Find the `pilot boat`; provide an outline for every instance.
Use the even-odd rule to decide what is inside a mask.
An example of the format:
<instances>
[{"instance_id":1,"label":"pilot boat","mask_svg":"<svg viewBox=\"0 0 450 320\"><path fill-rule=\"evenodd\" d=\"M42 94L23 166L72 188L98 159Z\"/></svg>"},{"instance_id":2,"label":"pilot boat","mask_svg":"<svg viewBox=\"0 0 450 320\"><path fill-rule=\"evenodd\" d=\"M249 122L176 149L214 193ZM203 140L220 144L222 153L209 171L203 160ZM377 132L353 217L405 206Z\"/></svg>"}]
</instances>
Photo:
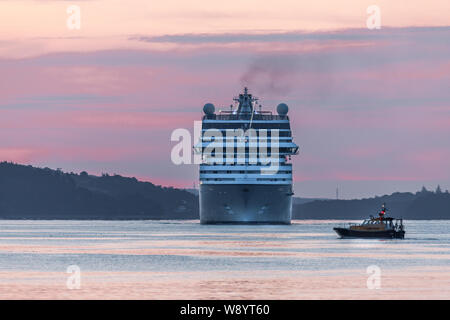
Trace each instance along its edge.
<instances>
[{"instance_id":1,"label":"pilot boat","mask_svg":"<svg viewBox=\"0 0 450 320\"><path fill-rule=\"evenodd\" d=\"M386 217L386 213L387 209L384 203L378 217L369 216L371 217L365 220L360 224L350 224L346 227L336 227L332 229L342 238L392 238L403 239L405 234L403 223L403 219L398 219L390 217Z\"/></svg>"}]
</instances>

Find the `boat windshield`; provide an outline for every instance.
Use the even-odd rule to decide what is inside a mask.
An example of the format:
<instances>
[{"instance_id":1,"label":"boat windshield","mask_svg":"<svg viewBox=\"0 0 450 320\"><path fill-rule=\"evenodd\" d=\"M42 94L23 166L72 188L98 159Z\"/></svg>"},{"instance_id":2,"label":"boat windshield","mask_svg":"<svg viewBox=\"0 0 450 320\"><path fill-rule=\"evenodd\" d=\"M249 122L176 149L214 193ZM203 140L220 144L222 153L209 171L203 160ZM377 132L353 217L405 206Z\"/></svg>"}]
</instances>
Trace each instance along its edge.
<instances>
[{"instance_id":1,"label":"boat windshield","mask_svg":"<svg viewBox=\"0 0 450 320\"><path fill-rule=\"evenodd\" d=\"M363 221L362 225L368 225L379 224L383 224L384 222L380 220L371 219L367 219Z\"/></svg>"}]
</instances>

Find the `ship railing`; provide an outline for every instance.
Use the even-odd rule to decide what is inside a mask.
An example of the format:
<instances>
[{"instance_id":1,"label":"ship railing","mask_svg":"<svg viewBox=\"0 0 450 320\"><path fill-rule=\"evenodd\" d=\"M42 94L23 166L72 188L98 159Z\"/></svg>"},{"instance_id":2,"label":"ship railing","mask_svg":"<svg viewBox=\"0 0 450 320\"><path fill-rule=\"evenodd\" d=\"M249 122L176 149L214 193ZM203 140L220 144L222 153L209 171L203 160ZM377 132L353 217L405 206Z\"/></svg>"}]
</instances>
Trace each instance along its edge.
<instances>
[{"instance_id":1,"label":"ship railing","mask_svg":"<svg viewBox=\"0 0 450 320\"><path fill-rule=\"evenodd\" d=\"M249 120L249 122L251 118L251 114L244 114L246 115L240 114L230 114L226 113L222 114L223 113L219 114L204 115L203 119L216 120ZM288 118L287 116L283 116L270 114L254 114L253 116L253 120L265 120L269 121L274 120L287 120Z\"/></svg>"},{"instance_id":2,"label":"ship railing","mask_svg":"<svg viewBox=\"0 0 450 320\"><path fill-rule=\"evenodd\" d=\"M338 227L343 228L348 228L356 226L361 226L362 224L363 223L351 222L343 222L339 224L338 223Z\"/></svg>"},{"instance_id":3,"label":"ship railing","mask_svg":"<svg viewBox=\"0 0 450 320\"><path fill-rule=\"evenodd\" d=\"M235 110L221 110L220 109L219 114L228 114L230 115L237 114L237 111ZM259 115L263 114L267 115L271 115L273 114L272 111L265 111L259 110L261 111L256 111L255 110L254 115Z\"/></svg>"}]
</instances>

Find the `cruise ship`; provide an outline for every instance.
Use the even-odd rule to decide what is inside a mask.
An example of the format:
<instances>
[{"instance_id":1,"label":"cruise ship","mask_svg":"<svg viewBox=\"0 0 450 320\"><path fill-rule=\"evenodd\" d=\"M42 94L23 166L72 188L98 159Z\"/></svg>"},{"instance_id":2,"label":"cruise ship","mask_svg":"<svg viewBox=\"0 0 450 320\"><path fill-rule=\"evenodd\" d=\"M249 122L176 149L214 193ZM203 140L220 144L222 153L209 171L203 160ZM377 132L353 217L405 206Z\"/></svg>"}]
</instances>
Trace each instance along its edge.
<instances>
[{"instance_id":1,"label":"cruise ship","mask_svg":"<svg viewBox=\"0 0 450 320\"><path fill-rule=\"evenodd\" d=\"M245 87L243 93L233 99L235 104L230 105L229 109L216 112L215 107L212 103L205 104L203 109L202 130L199 142L195 147L196 152L201 155L199 190L200 212L200 220L202 224L240 223L285 224L291 224L293 191L292 184L292 165L289 161L292 155L298 154L298 146L293 143L287 104L282 103L278 105L276 115L269 111L263 111L256 98Z\"/></svg>"}]
</instances>

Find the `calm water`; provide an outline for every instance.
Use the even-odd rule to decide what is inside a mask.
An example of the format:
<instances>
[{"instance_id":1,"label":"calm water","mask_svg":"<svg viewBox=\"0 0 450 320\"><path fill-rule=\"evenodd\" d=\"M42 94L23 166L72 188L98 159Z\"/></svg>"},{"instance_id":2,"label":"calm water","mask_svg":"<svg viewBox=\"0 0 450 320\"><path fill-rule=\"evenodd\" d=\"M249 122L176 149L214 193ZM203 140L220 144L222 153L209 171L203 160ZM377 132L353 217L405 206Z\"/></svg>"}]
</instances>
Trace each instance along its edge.
<instances>
[{"instance_id":1,"label":"calm water","mask_svg":"<svg viewBox=\"0 0 450 320\"><path fill-rule=\"evenodd\" d=\"M339 239L331 228L342 221L320 220L294 221L292 226L253 225L249 226L201 225L196 221L36 221L2 220L0 226L0 298L7 299L35 298L40 299L54 298L59 299L83 298L90 299L327 299L371 299L375 298L414 299L450 299L450 221L406 221L406 240ZM66 283L70 274L66 273L67 266L76 265L81 269L81 284L79 289L68 289ZM380 289L369 289L367 267L376 265L380 271Z\"/></svg>"}]
</instances>

